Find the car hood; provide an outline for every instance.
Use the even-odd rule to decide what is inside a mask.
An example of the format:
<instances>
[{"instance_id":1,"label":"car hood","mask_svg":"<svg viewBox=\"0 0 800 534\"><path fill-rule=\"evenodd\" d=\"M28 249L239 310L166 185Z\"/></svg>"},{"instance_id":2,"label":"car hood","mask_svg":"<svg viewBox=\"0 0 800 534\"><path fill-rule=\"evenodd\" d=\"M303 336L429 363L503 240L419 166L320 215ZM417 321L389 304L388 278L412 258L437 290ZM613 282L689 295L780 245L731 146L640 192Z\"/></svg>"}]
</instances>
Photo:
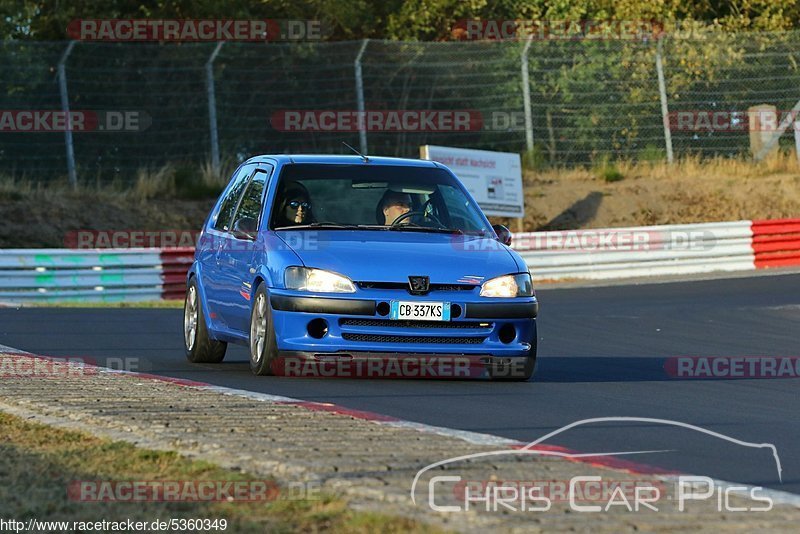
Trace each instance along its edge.
<instances>
[{"instance_id":1,"label":"car hood","mask_svg":"<svg viewBox=\"0 0 800 534\"><path fill-rule=\"evenodd\" d=\"M507 248L494 239L472 236L414 232L392 231L322 230L318 231L283 231L277 233L300 258L305 266L333 271L348 276L351 280L359 282L407 282L409 276L421 275L429 276L431 283L477 283L498 276L519 272L517 264Z\"/></svg>"}]
</instances>

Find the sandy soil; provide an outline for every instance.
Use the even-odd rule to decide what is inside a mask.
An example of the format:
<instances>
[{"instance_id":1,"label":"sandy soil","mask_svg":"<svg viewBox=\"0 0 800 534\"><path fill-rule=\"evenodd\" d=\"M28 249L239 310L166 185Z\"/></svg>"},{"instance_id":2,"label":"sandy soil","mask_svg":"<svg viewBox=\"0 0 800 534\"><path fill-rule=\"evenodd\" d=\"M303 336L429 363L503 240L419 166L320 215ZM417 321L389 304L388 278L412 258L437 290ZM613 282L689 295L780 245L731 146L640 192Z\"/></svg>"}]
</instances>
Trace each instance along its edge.
<instances>
[{"instance_id":1,"label":"sandy soil","mask_svg":"<svg viewBox=\"0 0 800 534\"><path fill-rule=\"evenodd\" d=\"M607 183L586 170L566 173L529 173L525 176L526 206L525 230L592 228L725 221L748 219L800 218L800 172L783 172L762 176L754 175L734 177L714 174L634 175L617 182ZM517 221L497 219L513 230L517 229Z\"/></svg>"}]
</instances>

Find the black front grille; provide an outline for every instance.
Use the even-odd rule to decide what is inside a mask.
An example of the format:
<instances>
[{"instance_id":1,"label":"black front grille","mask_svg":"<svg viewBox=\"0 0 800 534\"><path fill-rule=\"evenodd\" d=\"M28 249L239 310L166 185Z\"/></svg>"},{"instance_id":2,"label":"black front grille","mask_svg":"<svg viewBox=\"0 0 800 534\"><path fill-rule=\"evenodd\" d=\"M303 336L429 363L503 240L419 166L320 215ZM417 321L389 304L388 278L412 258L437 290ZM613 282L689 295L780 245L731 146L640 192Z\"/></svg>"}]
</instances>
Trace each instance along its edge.
<instances>
[{"instance_id":1,"label":"black front grille","mask_svg":"<svg viewBox=\"0 0 800 534\"><path fill-rule=\"evenodd\" d=\"M403 290L409 291L409 282L357 282L359 289ZM429 287L429 291L473 291L479 285L467 284L443 284L431 283Z\"/></svg>"},{"instance_id":2,"label":"black front grille","mask_svg":"<svg viewBox=\"0 0 800 534\"><path fill-rule=\"evenodd\" d=\"M386 343L409 343L432 344L480 344L486 340L486 336L455 337L449 336L438 337L432 336L410 336L388 335L370 334L348 333L342 333L343 339L350 341Z\"/></svg>"},{"instance_id":3,"label":"black front grille","mask_svg":"<svg viewBox=\"0 0 800 534\"><path fill-rule=\"evenodd\" d=\"M363 319L347 318L339 320L340 326L367 327L411 328L427 328L450 329L486 329L491 328L494 324L487 322L463 321L422 321L400 320L372 319Z\"/></svg>"}]
</instances>

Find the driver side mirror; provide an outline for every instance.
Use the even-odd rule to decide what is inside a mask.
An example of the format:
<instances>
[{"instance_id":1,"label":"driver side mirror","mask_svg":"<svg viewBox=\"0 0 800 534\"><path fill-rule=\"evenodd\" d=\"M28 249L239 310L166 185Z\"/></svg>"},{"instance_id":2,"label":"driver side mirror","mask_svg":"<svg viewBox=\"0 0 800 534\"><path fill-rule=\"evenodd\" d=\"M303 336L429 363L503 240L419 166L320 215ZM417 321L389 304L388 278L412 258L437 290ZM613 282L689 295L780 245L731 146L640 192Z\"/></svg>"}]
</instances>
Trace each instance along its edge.
<instances>
[{"instance_id":1,"label":"driver side mirror","mask_svg":"<svg viewBox=\"0 0 800 534\"><path fill-rule=\"evenodd\" d=\"M506 227L502 225L493 225L492 228L495 232L499 241L505 245L510 246L512 242L512 234L510 230Z\"/></svg>"},{"instance_id":2,"label":"driver side mirror","mask_svg":"<svg viewBox=\"0 0 800 534\"><path fill-rule=\"evenodd\" d=\"M232 228L232 234L235 238L255 241L258 230L258 224L256 219L249 217L242 217L237 219Z\"/></svg>"}]
</instances>

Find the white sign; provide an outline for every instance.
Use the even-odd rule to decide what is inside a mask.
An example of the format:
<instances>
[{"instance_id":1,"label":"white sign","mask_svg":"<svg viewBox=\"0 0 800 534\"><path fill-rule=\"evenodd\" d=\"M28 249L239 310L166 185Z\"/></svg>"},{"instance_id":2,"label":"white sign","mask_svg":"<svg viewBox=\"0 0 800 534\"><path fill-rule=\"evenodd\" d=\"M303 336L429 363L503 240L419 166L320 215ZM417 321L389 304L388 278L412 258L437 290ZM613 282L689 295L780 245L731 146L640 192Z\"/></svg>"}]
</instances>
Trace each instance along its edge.
<instances>
[{"instance_id":1,"label":"white sign","mask_svg":"<svg viewBox=\"0 0 800 534\"><path fill-rule=\"evenodd\" d=\"M420 158L444 164L454 172L477 202L486 215L520 218L524 216L524 200L522 182L520 154L456 148L428 145L420 146Z\"/></svg>"}]
</instances>

